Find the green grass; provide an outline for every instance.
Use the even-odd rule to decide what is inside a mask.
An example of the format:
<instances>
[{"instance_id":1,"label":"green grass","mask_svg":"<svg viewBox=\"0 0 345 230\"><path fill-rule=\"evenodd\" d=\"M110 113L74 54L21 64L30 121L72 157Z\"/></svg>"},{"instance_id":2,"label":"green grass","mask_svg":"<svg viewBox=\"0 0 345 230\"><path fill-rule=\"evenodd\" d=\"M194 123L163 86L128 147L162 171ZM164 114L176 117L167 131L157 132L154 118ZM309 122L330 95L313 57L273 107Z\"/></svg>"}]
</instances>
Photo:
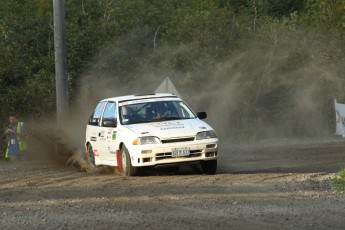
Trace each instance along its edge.
<instances>
[{"instance_id":1,"label":"green grass","mask_svg":"<svg viewBox=\"0 0 345 230\"><path fill-rule=\"evenodd\" d=\"M335 178L333 180L333 184L336 190L339 191L345 191L345 168L343 169L339 172L337 173Z\"/></svg>"}]
</instances>

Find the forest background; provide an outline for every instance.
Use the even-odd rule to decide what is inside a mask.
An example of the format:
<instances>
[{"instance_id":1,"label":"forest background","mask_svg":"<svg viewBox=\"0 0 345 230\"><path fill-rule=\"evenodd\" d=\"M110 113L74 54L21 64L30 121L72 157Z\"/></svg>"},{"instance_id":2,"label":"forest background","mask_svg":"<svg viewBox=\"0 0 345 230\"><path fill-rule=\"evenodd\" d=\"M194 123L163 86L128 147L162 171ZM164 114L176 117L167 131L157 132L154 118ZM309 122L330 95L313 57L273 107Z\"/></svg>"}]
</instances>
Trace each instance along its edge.
<instances>
[{"instance_id":1,"label":"forest background","mask_svg":"<svg viewBox=\"0 0 345 230\"><path fill-rule=\"evenodd\" d=\"M99 99L126 94L152 93L165 78L169 77L185 101L195 110L208 112L208 120L221 138L233 141L253 141L275 138L323 138L333 136L335 131L334 97L340 103L345 103L345 0L113 0L65 0L65 19L68 85L70 116L76 118L84 129L88 117ZM1 0L0 5L0 123L6 125L9 112L15 112L23 121L32 122L49 117L53 119L56 109L53 19L52 1L42 0Z\"/></svg>"}]
</instances>

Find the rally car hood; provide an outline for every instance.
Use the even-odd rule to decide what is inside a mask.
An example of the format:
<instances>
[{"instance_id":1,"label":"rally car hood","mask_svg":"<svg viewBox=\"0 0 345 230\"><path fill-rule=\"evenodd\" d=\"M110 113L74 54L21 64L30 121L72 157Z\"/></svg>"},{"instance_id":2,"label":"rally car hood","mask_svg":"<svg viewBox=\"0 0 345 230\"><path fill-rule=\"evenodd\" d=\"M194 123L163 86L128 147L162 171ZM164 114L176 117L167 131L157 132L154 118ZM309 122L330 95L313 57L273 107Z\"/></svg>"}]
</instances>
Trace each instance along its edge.
<instances>
[{"instance_id":1,"label":"rally car hood","mask_svg":"<svg viewBox=\"0 0 345 230\"><path fill-rule=\"evenodd\" d=\"M195 136L199 131L213 130L210 126L204 122L198 119L185 119L183 120L175 120L158 122L127 125L126 127L132 131L138 136L156 136L165 139L165 138L184 137Z\"/></svg>"}]
</instances>

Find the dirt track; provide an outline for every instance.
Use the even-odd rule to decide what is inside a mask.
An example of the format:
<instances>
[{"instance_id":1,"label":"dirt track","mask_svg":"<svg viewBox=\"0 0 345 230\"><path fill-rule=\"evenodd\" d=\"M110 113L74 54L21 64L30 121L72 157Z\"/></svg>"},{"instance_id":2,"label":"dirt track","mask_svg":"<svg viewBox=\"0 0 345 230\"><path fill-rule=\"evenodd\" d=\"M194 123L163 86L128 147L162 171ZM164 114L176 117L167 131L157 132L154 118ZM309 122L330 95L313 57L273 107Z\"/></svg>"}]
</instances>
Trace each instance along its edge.
<instances>
[{"instance_id":1,"label":"dirt track","mask_svg":"<svg viewBox=\"0 0 345 230\"><path fill-rule=\"evenodd\" d=\"M196 175L191 168L182 168L177 175L162 171L148 171L143 176L126 178L114 173L88 172L80 172L73 166L44 164L31 161L6 164L0 164L0 229L148 229L344 229L345 221L345 194L334 192L330 180L338 170L345 166L345 142L330 141L320 143L271 145L267 144L247 146L223 146L219 153L219 175Z\"/></svg>"}]
</instances>

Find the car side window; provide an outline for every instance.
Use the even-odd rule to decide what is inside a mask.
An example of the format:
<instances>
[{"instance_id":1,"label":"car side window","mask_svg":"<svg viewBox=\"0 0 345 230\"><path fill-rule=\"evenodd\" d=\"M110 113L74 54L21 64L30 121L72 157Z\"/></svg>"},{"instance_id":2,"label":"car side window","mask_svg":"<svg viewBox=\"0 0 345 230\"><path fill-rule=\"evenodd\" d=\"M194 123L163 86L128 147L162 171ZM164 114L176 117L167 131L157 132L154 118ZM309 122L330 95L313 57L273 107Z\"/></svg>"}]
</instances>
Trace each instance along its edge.
<instances>
[{"instance_id":1,"label":"car side window","mask_svg":"<svg viewBox=\"0 0 345 230\"><path fill-rule=\"evenodd\" d=\"M103 122L103 126L105 126L105 122L112 122L115 126L116 122L117 115L116 112L116 103L114 102L108 102L104 110L102 121Z\"/></svg>"},{"instance_id":2,"label":"car side window","mask_svg":"<svg viewBox=\"0 0 345 230\"><path fill-rule=\"evenodd\" d=\"M94 111L91 115L88 122L89 125L93 125L97 126L100 125L101 116L103 111L106 104L106 102L104 101L102 102L100 102L96 107Z\"/></svg>"}]
</instances>

